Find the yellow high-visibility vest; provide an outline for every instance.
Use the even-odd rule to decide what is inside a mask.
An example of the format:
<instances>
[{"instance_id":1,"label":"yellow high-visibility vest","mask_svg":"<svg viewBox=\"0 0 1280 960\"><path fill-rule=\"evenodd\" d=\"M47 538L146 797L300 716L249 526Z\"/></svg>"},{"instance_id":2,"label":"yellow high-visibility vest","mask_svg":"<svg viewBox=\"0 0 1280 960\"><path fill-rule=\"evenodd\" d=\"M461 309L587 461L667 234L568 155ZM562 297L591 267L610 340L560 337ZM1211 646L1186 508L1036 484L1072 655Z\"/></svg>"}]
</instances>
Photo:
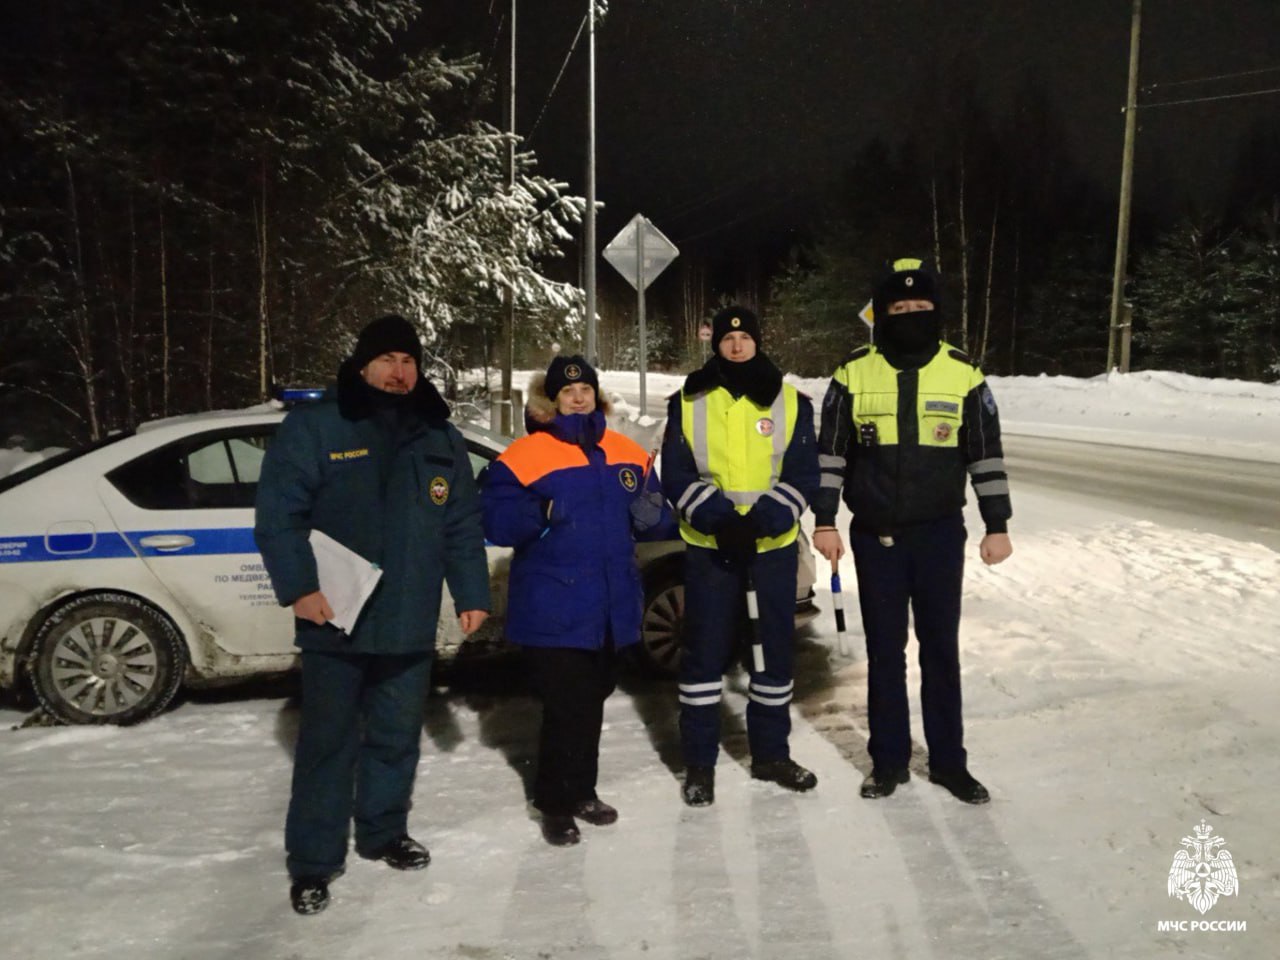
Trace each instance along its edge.
<instances>
[{"instance_id":1,"label":"yellow high-visibility vest","mask_svg":"<svg viewBox=\"0 0 1280 960\"><path fill-rule=\"evenodd\" d=\"M915 408L917 432L916 442L920 447L953 448L958 446L959 431L963 421L963 402L969 392L985 381L983 374L968 361L952 355L959 352L944 343L929 363L919 369ZM874 423L877 443L882 446L898 445L900 432L899 411L898 371L874 347L839 368L833 378L845 386L853 396L852 417L856 426L853 442L858 443L857 426Z\"/></svg>"},{"instance_id":2,"label":"yellow high-visibility vest","mask_svg":"<svg viewBox=\"0 0 1280 960\"><path fill-rule=\"evenodd\" d=\"M682 396L682 431L693 453L701 480L716 485L740 513L745 513L779 482L783 459L794 432L798 408L798 392L785 382L771 406L760 406L744 395L736 399L723 386L693 397ZM796 540L799 528L798 523L779 536L762 538L757 541L757 552L764 552L789 545ZM689 544L710 548L717 547L715 536L697 531L682 518L680 524L681 537Z\"/></svg>"}]
</instances>

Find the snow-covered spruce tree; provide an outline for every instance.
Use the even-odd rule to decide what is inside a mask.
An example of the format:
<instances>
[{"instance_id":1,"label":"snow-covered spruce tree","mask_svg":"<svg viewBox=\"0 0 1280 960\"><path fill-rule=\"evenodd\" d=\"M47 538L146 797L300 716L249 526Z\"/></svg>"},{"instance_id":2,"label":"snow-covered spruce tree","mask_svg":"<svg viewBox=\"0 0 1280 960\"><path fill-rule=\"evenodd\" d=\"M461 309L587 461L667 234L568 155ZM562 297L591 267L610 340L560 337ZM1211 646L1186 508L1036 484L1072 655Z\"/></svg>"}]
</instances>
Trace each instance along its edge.
<instances>
[{"instance_id":1,"label":"snow-covered spruce tree","mask_svg":"<svg viewBox=\"0 0 1280 960\"><path fill-rule=\"evenodd\" d=\"M343 126L320 125L339 134L333 143L318 145L317 160L330 165L321 179L326 195L315 204L314 227L294 249L302 260L327 266L306 276L308 297L320 298L324 313L353 320L383 308L404 311L432 342L453 326L493 324L506 289L512 291L523 338L551 339L565 334L564 324L580 310L581 295L577 288L549 281L538 270L539 261L559 255L558 244L571 238L567 228L581 217L581 200L564 195L564 185L535 174L532 155L517 154L515 184L506 187L507 136L464 110L481 78L476 58L447 61L430 52L411 59L391 80L365 78L346 102L329 104L349 117Z\"/></svg>"},{"instance_id":2,"label":"snow-covered spruce tree","mask_svg":"<svg viewBox=\"0 0 1280 960\"><path fill-rule=\"evenodd\" d=\"M1280 379L1280 198L1273 198L1268 202L1259 202L1257 213L1230 244L1228 260L1220 272L1222 279L1222 302L1219 314L1224 344L1224 360L1229 374L1247 379L1272 381Z\"/></svg>"},{"instance_id":3,"label":"snow-covered spruce tree","mask_svg":"<svg viewBox=\"0 0 1280 960\"><path fill-rule=\"evenodd\" d=\"M1155 244L1134 258L1135 347L1141 351L1143 366L1211 377L1227 375L1226 346L1221 314L1227 282L1225 278L1232 268L1227 240L1216 222L1186 219L1159 237Z\"/></svg>"},{"instance_id":4,"label":"snow-covered spruce tree","mask_svg":"<svg viewBox=\"0 0 1280 960\"><path fill-rule=\"evenodd\" d=\"M11 295L0 304L0 340L46 343L21 370L24 389L6 388L13 402L63 415L63 431L90 436L160 414L256 400L270 379L326 380L356 326L378 312L404 311L443 346L451 325L497 325L504 288L514 289L520 322L559 325L578 303L578 291L543 279L537 264L556 252L582 207L561 185L536 175L532 156L519 157L516 185L506 188L504 136L478 119L488 88L476 58L443 56L410 44L419 5L408 0L303 0L280 6L240 0L187 0L156 3L125 23L108 0L54 0L44 36L0 66L5 131L15 137L0 154L0 205L6 237L44 238L16 249L5 273ZM28 388L56 382L57 405Z\"/></svg>"}]
</instances>

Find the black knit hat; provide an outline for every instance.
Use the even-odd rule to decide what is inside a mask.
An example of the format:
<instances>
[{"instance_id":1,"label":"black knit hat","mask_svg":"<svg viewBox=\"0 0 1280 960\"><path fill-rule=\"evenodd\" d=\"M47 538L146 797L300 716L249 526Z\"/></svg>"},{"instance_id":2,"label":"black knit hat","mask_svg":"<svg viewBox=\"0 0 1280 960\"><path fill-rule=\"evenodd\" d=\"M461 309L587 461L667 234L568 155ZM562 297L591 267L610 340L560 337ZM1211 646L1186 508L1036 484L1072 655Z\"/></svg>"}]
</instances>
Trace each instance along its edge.
<instances>
[{"instance_id":1,"label":"black knit hat","mask_svg":"<svg viewBox=\"0 0 1280 960\"><path fill-rule=\"evenodd\" d=\"M367 324L360 333L351 358L354 369L361 369L374 359L390 352L399 352L411 355L420 369L422 361L422 347L417 331L406 319L399 315L392 314L380 317Z\"/></svg>"},{"instance_id":2,"label":"black knit hat","mask_svg":"<svg viewBox=\"0 0 1280 960\"><path fill-rule=\"evenodd\" d=\"M876 284L873 296L873 322L879 322L888 315L888 306L892 303L904 300L926 300L932 302L936 313L940 313L941 280L930 261L904 258L887 263Z\"/></svg>"},{"instance_id":3,"label":"black knit hat","mask_svg":"<svg viewBox=\"0 0 1280 960\"><path fill-rule=\"evenodd\" d=\"M750 335L758 348L762 346L761 323L754 313L743 307L734 305L723 309L712 318L711 350L715 351L723 338L733 332L743 332Z\"/></svg>"},{"instance_id":4,"label":"black knit hat","mask_svg":"<svg viewBox=\"0 0 1280 960\"><path fill-rule=\"evenodd\" d=\"M551 362L547 371L545 383L545 391L549 399L556 400L561 389L572 383L585 383L591 386L598 397L599 389L597 372L580 354L570 356L556 356Z\"/></svg>"}]
</instances>

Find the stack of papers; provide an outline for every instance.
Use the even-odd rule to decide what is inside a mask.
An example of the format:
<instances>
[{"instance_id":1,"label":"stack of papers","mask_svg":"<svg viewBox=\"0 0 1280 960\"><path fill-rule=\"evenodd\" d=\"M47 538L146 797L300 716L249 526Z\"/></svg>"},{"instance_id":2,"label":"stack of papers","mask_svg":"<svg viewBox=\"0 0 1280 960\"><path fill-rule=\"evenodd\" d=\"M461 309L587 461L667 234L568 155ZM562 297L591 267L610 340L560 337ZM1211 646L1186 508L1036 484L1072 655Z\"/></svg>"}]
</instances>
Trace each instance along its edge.
<instances>
[{"instance_id":1,"label":"stack of papers","mask_svg":"<svg viewBox=\"0 0 1280 960\"><path fill-rule=\"evenodd\" d=\"M319 530L312 530L309 539L316 559L320 588L334 613L331 623L348 634L352 632L361 611L379 582L383 570Z\"/></svg>"}]
</instances>

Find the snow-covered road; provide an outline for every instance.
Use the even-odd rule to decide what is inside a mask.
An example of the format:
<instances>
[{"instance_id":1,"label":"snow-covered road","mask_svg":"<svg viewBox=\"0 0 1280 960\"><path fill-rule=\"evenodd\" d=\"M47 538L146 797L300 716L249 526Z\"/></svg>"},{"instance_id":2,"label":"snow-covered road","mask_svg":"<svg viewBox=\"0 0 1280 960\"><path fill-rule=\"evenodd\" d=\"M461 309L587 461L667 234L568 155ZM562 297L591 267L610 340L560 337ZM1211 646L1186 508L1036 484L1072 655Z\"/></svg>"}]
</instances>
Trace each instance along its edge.
<instances>
[{"instance_id":1,"label":"snow-covered road","mask_svg":"<svg viewBox=\"0 0 1280 960\"><path fill-rule=\"evenodd\" d=\"M748 778L740 675L727 708L716 805L693 811L679 802L675 691L669 682L629 681L607 704L600 792L623 812L617 826L590 828L575 849L548 848L525 807L523 783L535 751L536 707L503 668L462 680L432 700L411 825L435 857L428 871L405 875L353 858L326 914L302 919L289 910L280 841L297 710L285 694L256 691L190 700L140 728L10 729L23 714L0 708L0 890L5 898L4 957L324 959L459 958L463 960L833 958L1273 958L1280 915L1280 831L1275 816L1280 780L1280 712L1274 693L1280 607L1280 554L1265 546L1146 518L1071 493L1015 489L1014 557L1001 567L968 569L963 644L967 737L973 771L992 789L992 804L968 808L924 780L923 753L913 760L913 780L886 801L863 801L856 790L865 770L865 663L834 657L829 595L819 582L820 617L799 635L793 754L822 778L815 792L798 797ZM1202 915L1166 891L1171 862L1202 819L1226 841L1240 888Z\"/></svg>"}]
</instances>

